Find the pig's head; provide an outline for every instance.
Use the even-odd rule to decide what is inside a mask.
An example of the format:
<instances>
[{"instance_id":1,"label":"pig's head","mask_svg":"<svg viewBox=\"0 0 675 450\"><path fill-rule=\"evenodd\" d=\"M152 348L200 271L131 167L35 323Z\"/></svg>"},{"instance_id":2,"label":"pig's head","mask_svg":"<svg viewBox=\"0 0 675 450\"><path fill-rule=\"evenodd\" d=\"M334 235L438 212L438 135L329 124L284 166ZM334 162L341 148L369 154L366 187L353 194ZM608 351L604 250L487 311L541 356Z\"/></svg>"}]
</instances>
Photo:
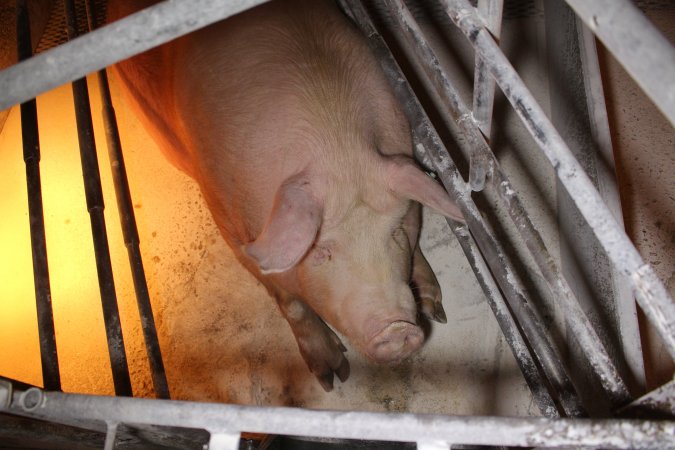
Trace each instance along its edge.
<instances>
[{"instance_id":1,"label":"pig's head","mask_svg":"<svg viewBox=\"0 0 675 450\"><path fill-rule=\"evenodd\" d=\"M404 359L421 346L425 337L417 322L416 305L409 284L411 275L412 253L417 244L418 230L415 222L405 219L411 213L412 201L417 201L451 218L462 220L462 214L443 189L423 172L407 157L383 157L379 155L376 167L367 182L342 186L342 192L327 192L310 171L290 178L279 188L271 214L262 232L254 242L244 246L244 252L255 261L263 274L269 274L279 286L304 300L317 314L343 334L361 351L377 363L392 363Z\"/></svg>"}]
</instances>

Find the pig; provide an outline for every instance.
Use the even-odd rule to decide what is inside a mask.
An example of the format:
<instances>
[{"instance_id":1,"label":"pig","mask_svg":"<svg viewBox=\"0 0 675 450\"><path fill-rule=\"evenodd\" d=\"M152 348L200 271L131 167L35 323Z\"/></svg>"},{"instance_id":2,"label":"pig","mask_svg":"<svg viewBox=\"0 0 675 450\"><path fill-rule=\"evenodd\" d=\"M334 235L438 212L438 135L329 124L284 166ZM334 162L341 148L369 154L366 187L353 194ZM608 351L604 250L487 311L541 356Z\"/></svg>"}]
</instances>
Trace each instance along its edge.
<instances>
[{"instance_id":1,"label":"pig","mask_svg":"<svg viewBox=\"0 0 675 450\"><path fill-rule=\"evenodd\" d=\"M441 186L417 166L413 159L410 127L366 41L331 0L290 0L270 2L115 65L115 71L141 121L170 161L197 182L220 232L240 262L267 287L289 324L305 363L326 391L333 389L334 375L346 382L350 370L343 343L332 327L375 363L396 365L421 347L425 338L418 316L445 323L440 287L418 244L422 204L452 219L463 221L462 212ZM155 3L146 1L110 1L109 21Z\"/></svg>"}]
</instances>

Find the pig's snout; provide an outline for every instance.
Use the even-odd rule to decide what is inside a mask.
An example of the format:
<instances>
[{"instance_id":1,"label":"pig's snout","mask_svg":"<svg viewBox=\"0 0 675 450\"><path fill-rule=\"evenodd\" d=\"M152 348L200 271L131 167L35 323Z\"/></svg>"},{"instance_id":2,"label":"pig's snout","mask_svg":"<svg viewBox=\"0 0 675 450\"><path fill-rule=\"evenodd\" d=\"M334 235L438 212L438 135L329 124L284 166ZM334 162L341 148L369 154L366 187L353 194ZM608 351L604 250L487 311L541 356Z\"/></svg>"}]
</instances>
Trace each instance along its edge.
<instances>
[{"instance_id":1,"label":"pig's snout","mask_svg":"<svg viewBox=\"0 0 675 450\"><path fill-rule=\"evenodd\" d=\"M369 357L377 363L398 363L420 348L424 340L424 333L420 327L412 323L405 321L394 321L387 326L369 341L366 351Z\"/></svg>"}]
</instances>

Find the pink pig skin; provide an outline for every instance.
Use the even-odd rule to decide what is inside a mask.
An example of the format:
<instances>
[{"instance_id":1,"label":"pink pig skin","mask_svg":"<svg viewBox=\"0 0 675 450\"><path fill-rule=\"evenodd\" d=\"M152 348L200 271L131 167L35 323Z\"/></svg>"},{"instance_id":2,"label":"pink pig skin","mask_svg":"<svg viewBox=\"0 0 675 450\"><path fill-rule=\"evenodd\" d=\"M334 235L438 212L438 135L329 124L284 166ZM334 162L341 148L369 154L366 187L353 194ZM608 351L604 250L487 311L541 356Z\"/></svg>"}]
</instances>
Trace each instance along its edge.
<instances>
[{"instance_id":1,"label":"pink pig skin","mask_svg":"<svg viewBox=\"0 0 675 450\"><path fill-rule=\"evenodd\" d=\"M326 322L343 334L358 349L377 363L397 363L421 347L425 337L417 322L418 310L429 319L445 322L439 285L418 246L420 202L447 216L462 221L462 214L443 189L413 164L410 129L378 65L361 36L331 1L304 1L274 1L116 65L117 74L141 120L171 162L197 180L220 231L243 265L265 284L291 326L303 357L326 391L332 390L334 373L344 382L350 373L343 344ZM114 20L154 2L110 1L109 17Z\"/></svg>"}]
</instances>

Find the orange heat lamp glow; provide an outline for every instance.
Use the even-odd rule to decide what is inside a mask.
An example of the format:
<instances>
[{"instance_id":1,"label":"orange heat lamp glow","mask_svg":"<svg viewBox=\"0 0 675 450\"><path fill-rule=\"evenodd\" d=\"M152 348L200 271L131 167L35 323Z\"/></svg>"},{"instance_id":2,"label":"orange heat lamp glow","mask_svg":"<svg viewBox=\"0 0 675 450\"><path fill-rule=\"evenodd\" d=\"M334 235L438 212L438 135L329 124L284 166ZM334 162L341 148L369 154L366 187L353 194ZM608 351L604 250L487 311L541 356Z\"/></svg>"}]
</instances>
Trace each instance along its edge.
<instances>
[{"instance_id":1,"label":"orange heat lamp glow","mask_svg":"<svg viewBox=\"0 0 675 450\"><path fill-rule=\"evenodd\" d=\"M103 322L89 217L86 206L72 97L70 86L64 86L37 98L41 149L41 176L50 281L62 386L64 390L84 393L113 394L112 382ZM0 353L0 375L42 387L35 295L32 268L25 171L22 146L19 108L15 106L11 111L0 136L0 183L3 194L0 198L0 250ZM122 239L101 120L97 118L100 109L97 92L91 92L91 96L99 163L105 199L108 234L122 319L138 323L125 247ZM94 78L90 77L90 91L97 87ZM126 339L135 331L124 330Z\"/></svg>"}]
</instances>

